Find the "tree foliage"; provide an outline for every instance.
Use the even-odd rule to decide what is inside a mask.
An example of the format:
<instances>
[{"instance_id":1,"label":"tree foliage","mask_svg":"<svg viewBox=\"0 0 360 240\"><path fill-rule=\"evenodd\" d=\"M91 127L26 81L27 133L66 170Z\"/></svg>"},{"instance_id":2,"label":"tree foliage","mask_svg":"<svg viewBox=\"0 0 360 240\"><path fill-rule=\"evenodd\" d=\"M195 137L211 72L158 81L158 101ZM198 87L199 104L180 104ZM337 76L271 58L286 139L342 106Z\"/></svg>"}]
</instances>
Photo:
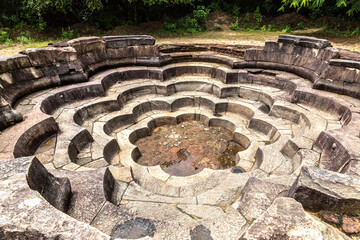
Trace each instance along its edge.
<instances>
[{"instance_id":1,"label":"tree foliage","mask_svg":"<svg viewBox=\"0 0 360 240\"><path fill-rule=\"evenodd\" d=\"M283 11L284 11L286 6L288 6L291 8L299 9L304 8L320 8L325 4L325 0L282 0L283 4L281 8L278 10ZM336 7L341 8L347 8L347 14L350 16L360 11L360 0L336 0Z\"/></svg>"}]
</instances>

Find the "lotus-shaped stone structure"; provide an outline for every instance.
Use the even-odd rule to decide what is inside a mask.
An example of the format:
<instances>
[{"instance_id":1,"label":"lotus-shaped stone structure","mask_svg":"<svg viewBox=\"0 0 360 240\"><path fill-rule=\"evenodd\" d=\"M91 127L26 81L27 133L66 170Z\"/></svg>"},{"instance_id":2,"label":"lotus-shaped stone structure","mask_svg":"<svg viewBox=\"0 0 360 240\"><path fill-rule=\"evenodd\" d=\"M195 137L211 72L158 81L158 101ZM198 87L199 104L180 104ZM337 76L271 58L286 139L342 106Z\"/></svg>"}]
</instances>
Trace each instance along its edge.
<instances>
[{"instance_id":1,"label":"lotus-shaped stone structure","mask_svg":"<svg viewBox=\"0 0 360 240\"><path fill-rule=\"evenodd\" d=\"M0 57L0 239L270 239L350 239L359 237L360 229L360 54L334 48L327 40L302 36L280 35L277 42L267 41L264 47L197 44L156 45L153 36L126 36L88 37L52 43L42 48L27 49L16 55ZM180 162L197 170L190 172L176 168ZM145 154L150 154L150 163L140 161ZM225 165L223 155L217 156L228 151ZM236 150L229 150L232 146L237 146Z\"/></svg>"}]
</instances>

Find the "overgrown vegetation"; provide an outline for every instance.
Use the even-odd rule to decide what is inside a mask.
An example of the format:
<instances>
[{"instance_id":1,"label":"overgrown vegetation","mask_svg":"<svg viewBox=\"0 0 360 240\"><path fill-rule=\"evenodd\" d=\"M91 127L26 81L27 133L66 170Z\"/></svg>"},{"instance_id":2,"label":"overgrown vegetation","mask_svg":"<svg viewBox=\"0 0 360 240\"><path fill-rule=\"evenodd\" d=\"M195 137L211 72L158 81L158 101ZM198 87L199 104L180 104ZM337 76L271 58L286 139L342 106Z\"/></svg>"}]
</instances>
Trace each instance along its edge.
<instances>
[{"instance_id":1,"label":"overgrown vegetation","mask_svg":"<svg viewBox=\"0 0 360 240\"><path fill-rule=\"evenodd\" d=\"M256 0L252 1L236 0L222 1L216 0L91 0L3 0L0 3L0 43L10 44L14 42L25 43L40 41L50 35L53 40L68 39L93 33L93 28L97 28L100 33L104 33L120 26L135 25L151 21L160 21L162 26L162 34L173 34L177 35L198 33L206 31L208 26L207 21L212 12L223 12L233 19L225 25L215 22L210 29L220 31L229 29L233 31L262 31L266 32L279 31L286 33L317 27L323 35L338 36L356 36L360 34L359 26L360 16L360 0L286 0L278 1L266 0L262 1ZM281 15L291 13L299 14L305 18L295 22L289 22L289 20L275 20ZM323 22L316 23L316 19L324 18ZM326 17L332 17L336 20L327 21ZM72 27L77 24L83 24L79 27Z\"/></svg>"}]
</instances>

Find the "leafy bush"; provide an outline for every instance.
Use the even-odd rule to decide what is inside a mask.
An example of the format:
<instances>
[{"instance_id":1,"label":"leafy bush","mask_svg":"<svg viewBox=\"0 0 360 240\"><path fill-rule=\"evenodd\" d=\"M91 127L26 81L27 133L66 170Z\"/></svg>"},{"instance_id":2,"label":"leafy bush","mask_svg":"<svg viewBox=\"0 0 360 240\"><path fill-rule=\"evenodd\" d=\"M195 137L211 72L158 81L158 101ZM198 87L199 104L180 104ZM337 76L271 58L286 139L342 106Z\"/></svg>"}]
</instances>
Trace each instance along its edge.
<instances>
[{"instance_id":1,"label":"leafy bush","mask_svg":"<svg viewBox=\"0 0 360 240\"><path fill-rule=\"evenodd\" d=\"M217 24L214 26L215 30L221 30L222 28L220 24Z\"/></svg>"},{"instance_id":2,"label":"leafy bush","mask_svg":"<svg viewBox=\"0 0 360 240\"><path fill-rule=\"evenodd\" d=\"M40 22L38 25L38 28L40 32L44 32L46 30L47 24L47 23L43 21L44 22Z\"/></svg>"},{"instance_id":3,"label":"leafy bush","mask_svg":"<svg viewBox=\"0 0 360 240\"><path fill-rule=\"evenodd\" d=\"M351 35L355 35L360 33L360 30L358 26L352 33Z\"/></svg>"},{"instance_id":4,"label":"leafy bush","mask_svg":"<svg viewBox=\"0 0 360 240\"><path fill-rule=\"evenodd\" d=\"M177 27L176 23L172 23L168 22L165 21L163 24L163 28L167 31L174 32L176 31Z\"/></svg>"},{"instance_id":5,"label":"leafy bush","mask_svg":"<svg viewBox=\"0 0 360 240\"><path fill-rule=\"evenodd\" d=\"M191 18L190 16L185 16L187 17L181 18L175 23L171 23L166 21L163 23L163 29L167 31L174 32L183 32L194 33L198 32L203 31L203 29L195 18Z\"/></svg>"},{"instance_id":6,"label":"leafy bush","mask_svg":"<svg viewBox=\"0 0 360 240\"><path fill-rule=\"evenodd\" d=\"M254 19L256 20L257 24L260 24L262 22L263 18L262 14L260 13L260 9L261 8L257 7L254 13Z\"/></svg>"},{"instance_id":7,"label":"leafy bush","mask_svg":"<svg viewBox=\"0 0 360 240\"><path fill-rule=\"evenodd\" d=\"M62 39L72 39L74 36L74 30L71 30L69 26L68 30L64 30L62 27Z\"/></svg>"},{"instance_id":8,"label":"leafy bush","mask_svg":"<svg viewBox=\"0 0 360 240\"><path fill-rule=\"evenodd\" d=\"M233 23L231 23L229 27L230 27L231 30L235 31L240 29L238 19Z\"/></svg>"},{"instance_id":9,"label":"leafy bush","mask_svg":"<svg viewBox=\"0 0 360 240\"><path fill-rule=\"evenodd\" d=\"M290 33L291 31L291 30L290 26L287 26L281 30L283 34L284 33Z\"/></svg>"},{"instance_id":10,"label":"leafy bush","mask_svg":"<svg viewBox=\"0 0 360 240\"><path fill-rule=\"evenodd\" d=\"M27 44L31 42L32 42L32 37L31 39L30 32L28 31L24 32L22 32L21 31L20 36L17 37L16 40L17 41L23 44Z\"/></svg>"},{"instance_id":11,"label":"leafy bush","mask_svg":"<svg viewBox=\"0 0 360 240\"><path fill-rule=\"evenodd\" d=\"M9 34L8 32L4 30L0 30L0 43L5 43L9 38Z\"/></svg>"},{"instance_id":12,"label":"leafy bush","mask_svg":"<svg viewBox=\"0 0 360 240\"><path fill-rule=\"evenodd\" d=\"M250 14L247 12L245 15L245 20L246 22L250 22Z\"/></svg>"},{"instance_id":13,"label":"leafy bush","mask_svg":"<svg viewBox=\"0 0 360 240\"><path fill-rule=\"evenodd\" d=\"M268 24L270 25L263 25L261 28L262 31L268 31L266 32L277 31L278 30L276 26L274 25Z\"/></svg>"},{"instance_id":14,"label":"leafy bush","mask_svg":"<svg viewBox=\"0 0 360 240\"><path fill-rule=\"evenodd\" d=\"M17 41L23 44L27 44L31 42L31 37L30 39L25 36L20 36L16 38Z\"/></svg>"},{"instance_id":15,"label":"leafy bush","mask_svg":"<svg viewBox=\"0 0 360 240\"><path fill-rule=\"evenodd\" d=\"M297 25L297 29L304 29L305 27L305 23L303 22L299 22Z\"/></svg>"},{"instance_id":16,"label":"leafy bush","mask_svg":"<svg viewBox=\"0 0 360 240\"><path fill-rule=\"evenodd\" d=\"M239 6L235 5L234 5L232 9L231 15L232 13L233 16L237 16L240 15L241 12L240 11L241 8Z\"/></svg>"},{"instance_id":17,"label":"leafy bush","mask_svg":"<svg viewBox=\"0 0 360 240\"><path fill-rule=\"evenodd\" d=\"M178 28L182 29L189 33L193 33L197 32L202 31L202 29L199 24L197 20L197 19L186 16L186 17L179 20L178 25L177 23Z\"/></svg>"},{"instance_id":18,"label":"leafy bush","mask_svg":"<svg viewBox=\"0 0 360 240\"><path fill-rule=\"evenodd\" d=\"M211 10L210 8L207 8L203 6L196 6L198 7L194 10L193 11L193 15L195 19L199 22L204 22L207 18L207 17L209 14Z\"/></svg>"}]
</instances>

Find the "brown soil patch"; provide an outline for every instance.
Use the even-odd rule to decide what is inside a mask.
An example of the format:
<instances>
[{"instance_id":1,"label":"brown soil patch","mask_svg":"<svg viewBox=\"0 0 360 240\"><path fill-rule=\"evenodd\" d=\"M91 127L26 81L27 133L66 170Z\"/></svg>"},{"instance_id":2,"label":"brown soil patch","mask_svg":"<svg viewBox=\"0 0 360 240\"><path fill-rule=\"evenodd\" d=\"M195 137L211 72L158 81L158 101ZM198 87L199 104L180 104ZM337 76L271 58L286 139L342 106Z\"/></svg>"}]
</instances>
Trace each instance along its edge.
<instances>
[{"instance_id":1,"label":"brown soil patch","mask_svg":"<svg viewBox=\"0 0 360 240\"><path fill-rule=\"evenodd\" d=\"M211 12L208 17L205 24L206 25L206 29L212 31L227 30L231 29L229 27L231 23L235 22L235 18L230 15L230 14L222 12ZM219 30L218 26L222 26L221 27Z\"/></svg>"},{"instance_id":2,"label":"brown soil patch","mask_svg":"<svg viewBox=\"0 0 360 240\"><path fill-rule=\"evenodd\" d=\"M277 17L271 20L269 23L270 24L278 26L285 26L296 27L298 23L303 22L306 24L310 21L305 17L299 14L295 13L287 13L289 14L284 14Z\"/></svg>"}]
</instances>

